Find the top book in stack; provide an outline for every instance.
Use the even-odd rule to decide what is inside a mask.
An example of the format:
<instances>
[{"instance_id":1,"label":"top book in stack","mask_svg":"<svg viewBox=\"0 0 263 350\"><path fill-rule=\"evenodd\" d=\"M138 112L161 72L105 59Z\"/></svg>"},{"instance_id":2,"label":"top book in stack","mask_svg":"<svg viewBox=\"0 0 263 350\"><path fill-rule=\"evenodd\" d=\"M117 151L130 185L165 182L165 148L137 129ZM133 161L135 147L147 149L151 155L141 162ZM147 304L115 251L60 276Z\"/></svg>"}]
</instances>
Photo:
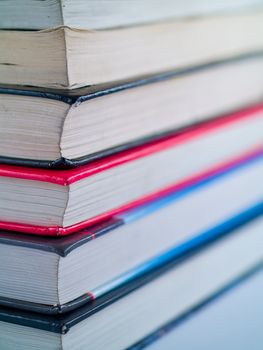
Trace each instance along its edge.
<instances>
[{"instance_id":1,"label":"top book in stack","mask_svg":"<svg viewBox=\"0 0 263 350\"><path fill-rule=\"evenodd\" d=\"M263 12L259 10L261 1L219 1L215 2L199 1L197 6L191 6L195 1L187 1L182 4L170 0L162 1L161 12L159 1L142 0L133 7L133 1L83 1L78 0L54 1L47 0L43 1L25 0L21 8L20 0L0 1L0 28L5 29L23 29L23 31L13 30L5 30L0 32L0 85L15 85L70 90L85 86L105 86L136 79L150 75L218 60L250 52L256 52L263 49ZM216 16L189 18L189 16L202 15L217 12ZM246 8L246 11L230 12L234 8ZM177 19L188 16L187 20ZM43 29L40 31L32 31L32 29ZM221 16L226 10L228 15ZM123 25L127 27L115 29ZM253 6L253 11L247 9ZM45 29L50 26L55 28Z\"/></svg>"},{"instance_id":2,"label":"top book in stack","mask_svg":"<svg viewBox=\"0 0 263 350\"><path fill-rule=\"evenodd\" d=\"M206 0L133 0L44 0L9 0L7 1L0 1L0 27L3 29L23 29L40 30L63 25L83 29L101 29L112 28L135 25L176 18L204 15L213 13L239 9L252 6L262 7L262 0L216 0L212 1Z\"/></svg>"}]
</instances>

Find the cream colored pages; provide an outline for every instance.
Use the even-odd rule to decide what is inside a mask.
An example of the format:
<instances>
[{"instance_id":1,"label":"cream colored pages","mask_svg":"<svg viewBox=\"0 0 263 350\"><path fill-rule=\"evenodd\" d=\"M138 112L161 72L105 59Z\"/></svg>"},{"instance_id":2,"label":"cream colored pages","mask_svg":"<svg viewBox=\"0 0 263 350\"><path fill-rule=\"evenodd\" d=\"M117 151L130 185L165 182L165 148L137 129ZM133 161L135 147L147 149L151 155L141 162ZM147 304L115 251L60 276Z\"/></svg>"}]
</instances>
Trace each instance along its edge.
<instances>
[{"instance_id":1,"label":"cream colored pages","mask_svg":"<svg viewBox=\"0 0 263 350\"><path fill-rule=\"evenodd\" d=\"M125 28L117 30L99 31L78 30L62 27L52 30L35 32L0 31L0 84L13 84L55 88L73 89L85 86L135 79L141 76L205 63L253 51L263 50L263 11L248 14L244 14L168 22L138 27Z\"/></svg>"}]
</instances>

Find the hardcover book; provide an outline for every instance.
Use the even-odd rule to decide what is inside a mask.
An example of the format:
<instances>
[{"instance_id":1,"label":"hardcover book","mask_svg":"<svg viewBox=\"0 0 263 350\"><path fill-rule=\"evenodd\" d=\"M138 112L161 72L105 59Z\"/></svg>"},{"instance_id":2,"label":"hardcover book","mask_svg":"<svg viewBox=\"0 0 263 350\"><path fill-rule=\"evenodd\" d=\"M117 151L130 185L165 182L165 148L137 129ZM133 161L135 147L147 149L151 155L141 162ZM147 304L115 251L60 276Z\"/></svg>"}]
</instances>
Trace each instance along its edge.
<instances>
[{"instance_id":1,"label":"hardcover book","mask_svg":"<svg viewBox=\"0 0 263 350\"><path fill-rule=\"evenodd\" d=\"M61 92L8 89L0 89L0 163L46 167L73 167L148 142L159 139L175 132L223 115L239 109L243 109L262 100L263 92L262 80L263 70L263 51L262 53L239 56L186 70L176 71L108 89L90 93L85 89L80 89L66 94Z\"/></svg>"},{"instance_id":2,"label":"hardcover book","mask_svg":"<svg viewBox=\"0 0 263 350\"><path fill-rule=\"evenodd\" d=\"M246 110L241 111L219 120L212 121L183 133L174 135L163 140L132 149L79 168L61 171L49 170L1 165L0 170L0 227L4 229L46 235L65 235L79 230L137 205L141 204L177 189L185 187L207 176L221 171L248 159L261 156L263 152L262 137L263 121L262 104Z\"/></svg>"},{"instance_id":3,"label":"hardcover book","mask_svg":"<svg viewBox=\"0 0 263 350\"><path fill-rule=\"evenodd\" d=\"M21 350L36 349L55 350L75 350L90 349L95 350L111 348L118 350L130 347L171 320L180 317L216 294L225 289L250 271L263 264L263 255L262 248L263 240L262 231L263 225L262 216L217 241L180 259L171 262L109 293L90 304L64 315L50 316L16 310L5 307L0 307L0 344L3 349L19 348Z\"/></svg>"},{"instance_id":4,"label":"hardcover book","mask_svg":"<svg viewBox=\"0 0 263 350\"><path fill-rule=\"evenodd\" d=\"M0 84L43 87L58 89L70 90L85 86L96 86L111 85L116 82L130 81L144 76L197 65L228 58L234 56L263 50L263 44L261 39L263 35L263 10L251 12L221 16L203 17L180 21L176 20L140 26L107 30L93 31L76 29L65 26L53 28L42 31L10 31L6 30L0 32Z\"/></svg>"}]
</instances>

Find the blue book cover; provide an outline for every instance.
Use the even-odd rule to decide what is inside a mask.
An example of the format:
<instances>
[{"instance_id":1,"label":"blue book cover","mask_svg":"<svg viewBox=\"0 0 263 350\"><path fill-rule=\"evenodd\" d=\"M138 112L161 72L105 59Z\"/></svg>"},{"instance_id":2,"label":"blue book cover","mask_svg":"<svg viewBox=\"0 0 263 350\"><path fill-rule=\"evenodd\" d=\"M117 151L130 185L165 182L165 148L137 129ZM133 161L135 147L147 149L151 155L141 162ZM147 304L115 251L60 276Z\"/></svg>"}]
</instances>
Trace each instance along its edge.
<instances>
[{"instance_id":1,"label":"blue book cover","mask_svg":"<svg viewBox=\"0 0 263 350\"><path fill-rule=\"evenodd\" d=\"M92 303L120 288L129 289L128 285L133 285L138 278L143 283L147 280L146 276L154 273L168 264L179 261L186 255L225 235L241 225L257 217L263 213L263 194L260 185L261 179L258 175L262 169L263 157L257 157L215 176L208 177L200 182L152 202L115 217L108 221L69 236L59 238L37 237L15 233L11 235L2 231L0 235L0 245L26 248L30 250L40 251L54 254L60 259L65 259L80 248L87 248L85 259L88 259L89 251L93 243L97 242L100 255L95 255L92 272L96 274L96 265L102 262L103 270L108 269L108 274L104 274L102 280L93 284L90 288L79 294L77 298L62 304L48 304L33 302L5 296L0 296L0 304L10 307L35 311L48 314L54 314L68 312L85 304ZM114 240L122 239L124 243L124 253L130 254L127 260L125 254L119 254L119 246L109 254L108 246L104 244L105 238L110 243ZM209 211L209 215L203 215L204 211ZM219 200L223 202L218 206ZM136 259L132 257L136 255Z\"/></svg>"}]
</instances>

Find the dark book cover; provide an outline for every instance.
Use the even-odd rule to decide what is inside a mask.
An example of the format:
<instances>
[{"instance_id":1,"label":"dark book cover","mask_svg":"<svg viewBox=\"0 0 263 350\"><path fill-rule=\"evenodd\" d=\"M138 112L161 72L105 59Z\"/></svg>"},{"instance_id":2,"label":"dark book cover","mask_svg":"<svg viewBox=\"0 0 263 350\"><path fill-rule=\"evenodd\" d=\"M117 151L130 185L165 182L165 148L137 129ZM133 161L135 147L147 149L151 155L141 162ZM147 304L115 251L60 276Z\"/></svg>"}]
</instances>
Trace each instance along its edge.
<instances>
[{"instance_id":1,"label":"dark book cover","mask_svg":"<svg viewBox=\"0 0 263 350\"><path fill-rule=\"evenodd\" d=\"M116 85L105 86L105 88L90 86L70 91L62 91L55 89L43 89L32 87L18 87L4 86L0 87L0 94L9 94L30 96L61 101L69 105L75 105L76 107L82 103L102 96L120 92L124 90L128 90L145 85L157 83L161 81L200 72L200 71L228 64L232 64L249 59L262 59L263 51L257 51L238 56L212 62L197 66L166 72L159 74L145 77L141 79ZM62 158L54 160L37 160L18 158L11 158L0 155L0 163L4 164L55 169L65 169L72 168L84 165L96 160L122 152L140 146L166 138L177 133L179 134L196 126L195 124L183 128L167 131L152 135L108 149L93 154L89 154L81 158L71 159ZM210 120L217 118L224 118L224 116L211 116ZM205 122L199 122L198 125L201 125ZM249 106L240 106L240 107L245 108ZM228 114L234 112L230 110Z\"/></svg>"},{"instance_id":2,"label":"dark book cover","mask_svg":"<svg viewBox=\"0 0 263 350\"><path fill-rule=\"evenodd\" d=\"M65 304L56 306L33 303L4 297L0 297L0 305L4 306L46 314L58 314L67 313L89 303L88 309L90 313L93 307L100 305L101 300L107 300L106 295L111 296L113 292L113 300L120 291L124 294L138 284L140 285L150 279L171 264L173 265L179 263L186 257L220 238L222 238L238 228L263 215L263 202L260 202L252 207L248 208L232 217L205 231L175 246L137 267L110 282L102 288L86 293L78 298ZM54 253L62 257L66 257L71 252L81 246L87 244L91 241L111 232L122 225L126 224L132 220L146 216L154 211L159 209L173 201L183 193L179 193L142 207L127 213L122 218L117 217L88 229L76 233L70 236L55 238L42 237L12 233L0 232L0 244L25 247ZM114 290L118 290L117 294L115 294Z\"/></svg>"},{"instance_id":3,"label":"dark book cover","mask_svg":"<svg viewBox=\"0 0 263 350\"><path fill-rule=\"evenodd\" d=\"M77 309L64 314L52 315L47 315L29 311L25 311L17 309L13 309L5 306L0 306L0 321L11 323L44 330L61 334L65 334L75 325L103 309L110 305L121 298L123 298L137 289L159 277L183 262L199 252L201 247L203 252L203 250L207 249L218 241L218 239L223 240L227 237L228 234L234 234L239 231L234 229L246 224L245 219L242 223L228 224L220 233L200 244L181 252L165 263L143 275L131 280L106 294ZM262 268L262 263L260 263L249 272L244 273L243 275L238 277L227 286L223 286L215 295L219 295L245 278L246 278L252 273ZM190 313L188 309L185 314L179 316L175 322L185 317ZM214 300L214 295L201 303L203 306L209 301ZM247 216L246 220L248 222L252 219Z\"/></svg>"}]
</instances>

